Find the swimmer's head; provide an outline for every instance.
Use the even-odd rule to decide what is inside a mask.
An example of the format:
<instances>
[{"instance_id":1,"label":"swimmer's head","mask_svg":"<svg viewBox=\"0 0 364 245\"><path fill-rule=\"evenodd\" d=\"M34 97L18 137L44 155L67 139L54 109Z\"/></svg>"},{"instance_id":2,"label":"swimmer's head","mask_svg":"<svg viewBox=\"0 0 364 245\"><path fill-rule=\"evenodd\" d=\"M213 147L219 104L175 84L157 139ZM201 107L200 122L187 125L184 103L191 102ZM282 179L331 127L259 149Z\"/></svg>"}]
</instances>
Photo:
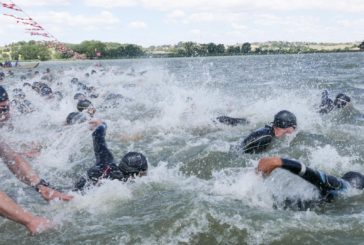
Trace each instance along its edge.
<instances>
[{"instance_id":1,"label":"swimmer's head","mask_svg":"<svg viewBox=\"0 0 364 245\"><path fill-rule=\"evenodd\" d=\"M141 176L146 175L148 168L148 163L146 158L143 154L136 152L128 152L122 159L119 165L119 169L125 174L130 175L137 175Z\"/></svg>"},{"instance_id":2,"label":"swimmer's head","mask_svg":"<svg viewBox=\"0 0 364 245\"><path fill-rule=\"evenodd\" d=\"M30 83L26 82L24 84L23 82L23 87L32 87L32 85Z\"/></svg>"},{"instance_id":3,"label":"swimmer's head","mask_svg":"<svg viewBox=\"0 0 364 245\"><path fill-rule=\"evenodd\" d=\"M18 88L14 89L13 90L13 95L14 99L24 99L26 96L24 92L23 93L22 89Z\"/></svg>"},{"instance_id":4,"label":"swimmer's head","mask_svg":"<svg viewBox=\"0 0 364 245\"><path fill-rule=\"evenodd\" d=\"M293 113L286 110L283 110L279 112L274 116L273 126L275 127L282 128L287 128L291 127L296 128L297 126L297 122L296 117Z\"/></svg>"},{"instance_id":5,"label":"swimmer's head","mask_svg":"<svg viewBox=\"0 0 364 245\"><path fill-rule=\"evenodd\" d=\"M92 105L91 101L90 101L86 99L82 99L84 100L79 100L77 104L77 107L78 111L82 112L83 111L87 112L91 117L95 114L96 110L94 106Z\"/></svg>"},{"instance_id":6,"label":"swimmer's head","mask_svg":"<svg viewBox=\"0 0 364 245\"><path fill-rule=\"evenodd\" d=\"M55 92L54 93L54 94L57 100L59 101L63 99L63 95L62 92L58 91L57 91Z\"/></svg>"},{"instance_id":7,"label":"swimmer's head","mask_svg":"<svg viewBox=\"0 0 364 245\"><path fill-rule=\"evenodd\" d=\"M0 86L0 102L8 101L9 99L7 91L3 88L5 87Z\"/></svg>"},{"instance_id":8,"label":"swimmer's head","mask_svg":"<svg viewBox=\"0 0 364 245\"><path fill-rule=\"evenodd\" d=\"M86 115L80 112L73 112L69 114L66 119L66 124L69 125L70 125L78 123L82 123L86 121L87 121L87 119Z\"/></svg>"},{"instance_id":9,"label":"swimmer's head","mask_svg":"<svg viewBox=\"0 0 364 245\"><path fill-rule=\"evenodd\" d=\"M10 109L9 98L6 90L1 86L0 87L0 122L2 122L8 120L10 117Z\"/></svg>"},{"instance_id":10,"label":"swimmer's head","mask_svg":"<svg viewBox=\"0 0 364 245\"><path fill-rule=\"evenodd\" d=\"M73 84L77 84L79 80L77 79L79 78L75 78L75 77L71 79L71 83Z\"/></svg>"},{"instance_id":11,"label":"swimmer's head","mask_svg":"<svg viewBox=\"0 0 364 245\"><path fill-rule=\"evenodd\" d=\"M353 188L360 189L360 190L364 188L364 176L357 172L352 171L345 173L341 178L347 181L348 181Z\"/></svg>"},{"instance_id":12,"label":"swimmer's head","mask_svg":"<svg viewBox=\"0 0 364 245\"><path fill-rule=\"evenodd\" d=\"M286 110L282 110L275 115L273 123L274 133L277 138L280 138L287 134L291 133L295 130L297 126L297 122L296 117L293 113Z\"/></svg>"},{"instance_id":13,"label":"swimmer's head","mask_svg":"<svg viewBox=\"0 0 364 245\"><path fill-rule=\"evenodd\" d=\"M85 100L86 98L86 96L82 93L77 93L74 95L74 99L77 100Z\"/></svg>"},{"instance_id":14,"label":"swimmer's head","mask_svg":"<svg viewBox=\"0 0 364 245\"><path fill-rule=\"evenodd\" d=\"M334 105L338 108L342 108L346 106L347 104L351 102L351 101L350 97L342 93L339 93L336 97L334 101Z\"/></svg>"},{"instance_id":15,"label":"swimmer's head","mask_svg":"<svg viewBox=\"0 0 364 245\"><path fill-rule=\"evenodd\" d=\"M47 97L51 96L53 92L52 91L52 90L49 86L45 85L47 86L43 86L40 88L40 92L41 96L46 97Z\"/></svg>"},{"instance_id":16,"label":"swimmer's head","mask_svg":"<svg viewBox=\"0 0 364 245\"><path fill-rule=\"evenodd\" d=\"M81 112L86 109L90 107L91 105L92 107L92 105L91 101L90 101L86 99L81 99L83 100L79 100L77 104L77 110Z\"/></svg>"}]
</instances>

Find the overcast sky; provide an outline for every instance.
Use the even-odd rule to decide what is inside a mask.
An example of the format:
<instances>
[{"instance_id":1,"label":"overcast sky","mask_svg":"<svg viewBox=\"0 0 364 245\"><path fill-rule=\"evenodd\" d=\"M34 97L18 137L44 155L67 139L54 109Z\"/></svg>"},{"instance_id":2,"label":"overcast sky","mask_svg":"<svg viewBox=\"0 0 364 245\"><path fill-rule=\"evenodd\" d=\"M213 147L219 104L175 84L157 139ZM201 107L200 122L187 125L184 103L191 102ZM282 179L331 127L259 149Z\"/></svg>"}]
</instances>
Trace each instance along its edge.
<instances>
[{"instance_id":1,"label":"overcast sky","mask_svg":"<svg viewBox=\"0 0 364 245\"><path fill-rule=\"evenodd\" d=\"M248 42L257 42L281 40L286 41L341 42L364 41L364 0L183 0L179 1L173 0L79 0L75 1L67 0L19 0L15 2L28 14L62 42L76 43L92 39L96 40L138 44L143 46L167 44L174 44L180 41L193 41L201 43L211 42L229 44ZM25 28L10 17L4 16L3 13L12 14L23 17L22 13L1 8L0 24L0 45L22 40L36 39L24 30ZM0 0L3 3L9 3L9 0Z\"/></svg>"}]
</instances>

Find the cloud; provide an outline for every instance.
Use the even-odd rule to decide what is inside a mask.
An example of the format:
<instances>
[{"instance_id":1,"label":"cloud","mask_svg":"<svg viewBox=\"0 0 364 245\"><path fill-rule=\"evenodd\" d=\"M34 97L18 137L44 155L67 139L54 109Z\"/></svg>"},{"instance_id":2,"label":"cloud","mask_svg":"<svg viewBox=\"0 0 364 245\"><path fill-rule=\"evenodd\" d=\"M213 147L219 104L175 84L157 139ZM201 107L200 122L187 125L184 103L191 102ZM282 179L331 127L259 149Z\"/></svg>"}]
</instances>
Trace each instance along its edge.
<instances>
[{"instance_id":1,"label":"cloud","mask_svg":"<svg viewBox=\"0 0 364 245\"><path fill-rule=\"evenodd\" d=\"M244 11L265 10L269 11L274 10L284 11L301 10L321 10L347 12L360 12L364 11L364 1L360 0L344 0L346 1L338 0L258 0L260 1L252 0L198 0L200 1L192 0L177 1L169 0L152 0L154 1L146 0L84 0L85 4L90 6L106 8L125 7L137 6L147 8L151 8L163 11L170 11L176 9L183 11L199 12L204 11L217 10L224 11L228 10L233 11Z\"/></svg>"},{"instance_id":2,"label":"cloud","mask_svg":"<svg viewBox=\"0 0 364 245\"><path fill-rule=\"evenodd\" d=\"M25 6L23 7L41 6L66 6L71 4L70 1L71 0L38 0L34 1L24 0L17 0L16 3L17 4L21 7Z\"/></svg>"},{"instance_id":3,"label":"cloud","mask_svg":"<svg viewBox=\"0 0 364 245\"><path fill-rule=\"evenodd\" d=\"M186 16L185 12L180 10L175 10L173 11L166 16L169 18L174 19L181 18Z\"/></svg>"},{"instance_id":4,"label":"cloud","mask_svg":"<svg viewBox=\"0 0 364 245\"><path fill-rule=\"evenodd\" d=\"M85 27L90 28L90 26L97 27L103 27L109 25L114 25L120 23L119 19L111 13L107 11L103 11L97 15L89 16L81 14L77 15L73 15L68 12L59 12L51 11L46 14L41 14L35 15L40 23L47 23L47 25L59 25L71 27Z\"/></svg>"},{"instance_id":5,"label":"cloud","mask_svg":"<svg viewBox=\"0 0 364 245\"><path fill-rule=\"evenodd\" d=\"M193 29L189 31L191 32L191 33L195 35L199 35L203 32L199 29Z\"/></svg>"},{"instance_id":6,"label":"cloud","mask_svg":"<svg viewBox=\"0 0 364 245\"><path fill-rule=\"evenodd\" d=\"M148 26L147 25L145 22L141 21L133 21L128 24L128 25L130 28L139 29L144 29Z\"/></svg>"}]
</instances>

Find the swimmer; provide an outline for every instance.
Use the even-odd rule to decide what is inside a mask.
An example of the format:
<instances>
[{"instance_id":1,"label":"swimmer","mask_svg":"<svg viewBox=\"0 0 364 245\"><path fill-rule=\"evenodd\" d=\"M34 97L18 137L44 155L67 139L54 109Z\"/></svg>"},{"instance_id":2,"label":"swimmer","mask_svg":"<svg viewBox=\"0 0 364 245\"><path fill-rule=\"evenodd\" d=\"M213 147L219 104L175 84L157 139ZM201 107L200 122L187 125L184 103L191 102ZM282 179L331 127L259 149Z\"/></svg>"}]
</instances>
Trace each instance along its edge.
<instances>
[{"instance_id":1,"label":"swimmer","mask_svg":"<svg viewBox=\"0 0 364 245\"><path fill-rule=\"evenodd\" d=\"M11 104L12 108L16 108L21 114L33 112L35 110L32 104L29 100L26 99L26 96L22 89L18 88L17 89L13 89L13 98L14 98L11 102Z\"/></svg>"},{"instance_id":2,"label":"swimmer","mask_svg":"<svg viewBox=\"0 0 364 245\"><path fill-rule=\"evenodd\" d=\"M322 114L326 114L330 112L334 109L336 108L339 109L343 108L351 104L351 98L348 96L342 93L340 93L336 96L334 101L332 101L329 97L328 91L326 90L325 89L322 93L320 108L319 113Z\"/></svg>"},{"instance_id":3,"label":"swimmer","mask_svg":"<svg viewBox=\"0 0 364 245\"><path fill-rule=\"evenodd\" d=\"M9 169L19 180L32 187L47 201L59 199L57 200L69 201L74 197L60 192L50 187L49 183L37 176L35 172L31 168L30 164L23 158L15 152L6 144L4 139L0 138L0 156ZM29 230L31 234L36 234L51 228L52 226L51 221L43 217L34 215L27 211L17 204L3 192L0 192L0 216L7 218L25 226Z\"/></svg>"},{"instance_id":4,"label":"swimmer","mask_svg":"<svg viewBox=\"0 0 364 245\"><path fill-rule=\"evenodd\" d=\"M77 110L80 112L85 112L91 117L93 117L96 112L96 110L90 100L85 99L83 100L79 100L77 104Z\"/></svg>"},{"instance_id":5,"label":"swimmer","mask_svg":"<svg viewBox=\"0 0 364 245\"><path fill-rule=\"evenodd\" d=\"M290 134L294 132L297 126L297 122L296 117L293 113L286 110L282 110L275 115L273 120L272 126L268 125L253 132L243 140L241 144L237 148L245 153L259 153L267 149L270 144L272 143L274 138L281 138L287 134Z\"/></svg>"},{"instance_id":6,"label":"swimmer","mask_svg":"<svg viewBox=\"0 0 364 245\"><path fill-rule=\"evenodd\" d=\"M74 96L74 100L85 100L86 98L86 96L82 93L76 93Z\"/></svg>"},{"instance_id":7,"label":"swimmer","mask_svg":"<svg viewBox=\"0 0 364 245\"><path fill-rule=\"evenodd\" d=\"M6 90L1 86L0 87L0 122L4 122L8 120L10 117L10 107L9 98Z\"/></svg>"},{"instance_id":8,"label":"swimmer","mask_svg":"<svg viewBox=\"0 0 364 245\"><path fill-rule=\"evenodd\" d=\"M122 181L126 181L133 178L137 177L146 176L148 168L148 164L147 160L143 154L136 152L129 152L123 156L121 160L119 165L116 165L113 155L108 148L105 141L106 130L107 128L106 124L101 121L102 120L94 119L90 121L91 129L94 130L92 134L94 150L96 160L96 164L87 171L87 177L81 177L75 185L75 190L82 190L88 184L97 184L99 180L106 178L111 179L116 179Z\"/></svg>"},{"instance_id":9,"label":"swimmer","mask_svg":"<svg viewBox=\"0 0 364 245\"><path fill-rule=\"evenodd\" d=\"M321 171L314 170L299 162L292 160L276 157L268 157L260 159L257 169L257 171L262 173L265 176L269 176L273 170L277 168L281 168L286 170L294 174L299 176L316 187L317 187L320 193L320 199L326 202L329 202L335 199L339 196L346 192L351 188L362 190L364 187L364 176L357 172L351 171L346 173L340 178L329 175Z\"/></svg>"},{"instance_id":10,"label":"swimmer","mask_svg":"<svg viewBox=\"0 0 364 245\"><path fill-rule=\"evenodd\" d=\"M72 112L67 116L66 120L66 124L68 125L72 125L78 123L82 123L88 120L93 117L96 112L96 110L90 101L86 99L82 99L78 101L77 106L77 112Z\"/></svg>"}]
</instances>

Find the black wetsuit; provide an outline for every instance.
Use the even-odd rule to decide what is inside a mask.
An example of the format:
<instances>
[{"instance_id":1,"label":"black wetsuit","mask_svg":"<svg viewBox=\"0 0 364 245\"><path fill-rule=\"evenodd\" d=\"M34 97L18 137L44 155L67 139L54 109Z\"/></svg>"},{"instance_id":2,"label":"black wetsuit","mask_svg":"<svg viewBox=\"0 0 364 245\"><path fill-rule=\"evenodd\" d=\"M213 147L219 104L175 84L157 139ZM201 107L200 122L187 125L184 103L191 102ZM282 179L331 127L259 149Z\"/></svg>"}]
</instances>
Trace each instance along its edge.
<instances>
[{"instance_id":1,"label":"black wetsuit","mask_svg":"<svg viewBox=\"0 0 364 245\"><path fill-rule=\"evenodd\" d=\"M225 124L231 126L236 126L240 124L248 124L249 122L247 119L243 118L234 118L226 116L220 116L216 118L217 121L223 124Z\"/></svg>"},{"instance_id":2,"label":"black wetsuit","mask_svg":"<svg viewBox=\"0 0 364 245\"><path fill-rule=\"evenodd\" d=\"M334 109L334 102L328 97L328 93L325 89L322 93L320 108L319 113L322 114L326 114L330 112Z\"/></svg>"},{"instance_id":3,"label":"black wetsuit","mask_svg":"<svg viewBox=\"0 0 364 245\"><path fill-rule=\"evenodd\" d=\"M287 170L294 174L298 175L302 178L315 186L319 189L322 201L330 201L336 198L339 194L344 192L350 188L351 184L346 180L329 175L323 172L314 170L296 161L291 160L287 159L282 159L283 163L282 168Z\"/></svg>"},{"instance_id":4,"label":"black wetsuit","mask_svg":"<svg viewBox=\"0 0 364 245\"><path fill-rule=\"evenodd\" d=\"M97 183L100 179L105 178L116 179L126 181L129 176L123 173L117 166L114 161L114 157L107 147L105 139L107 125L104 122L103 124L99 125L92 134L94 150L96 160L96 164L87 171L87 175L89 179L93 181L94 184ZM75 189L80 190L84 187L87 181L83 176L75 185Z\"/></svg>"},{"instance_id":5,"label":"black wetsuit","mask_svg":"<svg viewBox=\"0 0 364 245\"><path fill-rule=\"evenodd\" d=\"M245 153L258 153L264 151L270 145L273 140L274 136L274 131L273 127L267 125L263 128L261 128L253 132L243 140L243 141L240 145L239 149L241 150Z\"/></svg>"}]
</instances>

